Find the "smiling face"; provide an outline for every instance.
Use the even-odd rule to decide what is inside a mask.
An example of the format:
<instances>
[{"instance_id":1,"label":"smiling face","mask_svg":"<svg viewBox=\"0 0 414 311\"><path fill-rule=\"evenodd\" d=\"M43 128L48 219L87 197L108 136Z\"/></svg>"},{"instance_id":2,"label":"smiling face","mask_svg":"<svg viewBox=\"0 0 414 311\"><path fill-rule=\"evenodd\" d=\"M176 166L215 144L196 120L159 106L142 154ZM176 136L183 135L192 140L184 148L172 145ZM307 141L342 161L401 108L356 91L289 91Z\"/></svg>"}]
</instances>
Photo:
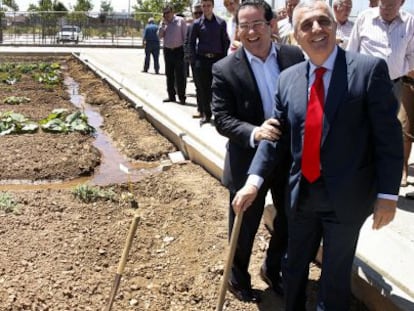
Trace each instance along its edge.
<instances>
[{"instance_id":1,"label":"smiling face","mask_svg":"<svg viewBox=\"0 0 414 311\"><path fill-rule=\"evenodd\" d=\"M267 57L270 49L272 29L276 20L272 19L269 23L265 18L265 12L263 8L248 5L241 8L238 12L238 25L237 30L239 38L243 45L249 52L263 60Z\"/></svg>"},{"instance_id":2,"label":"smiling face","mask_svg":"<svg viewBox=\"0 0 414 311\"><path fill-rule=\"evenodd\" d=\"M295 30L294 37L315 65L322 65L332 52L336 44L336 23L334 22L332 14L330 13L328 5L323 1L317 1L308 6L300 6L295 9L293 17L293 22Z\"/></svg>"},{"instance_id":3,"label":"smiling face","mask_svg":"<svg viewBox=\"0 0 414 311\"><path fill-rule=\"evenodd\" d=\"M203 0L201 3L202 10L204 15L207 19L211 19L213 15L213 10L214 6L212 1L208 0Z\"/></svg>"}]
</instances>

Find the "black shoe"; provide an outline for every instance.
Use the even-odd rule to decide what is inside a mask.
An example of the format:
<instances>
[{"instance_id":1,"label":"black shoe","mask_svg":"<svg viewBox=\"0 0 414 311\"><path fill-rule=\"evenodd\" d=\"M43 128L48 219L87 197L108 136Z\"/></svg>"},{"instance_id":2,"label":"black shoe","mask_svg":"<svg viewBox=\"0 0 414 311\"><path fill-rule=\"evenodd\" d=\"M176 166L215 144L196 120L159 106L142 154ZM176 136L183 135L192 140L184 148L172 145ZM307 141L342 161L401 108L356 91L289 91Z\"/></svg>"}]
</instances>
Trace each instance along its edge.
<instances>
[{"instance_id":1,"label":"black shoe","mask_svg":"<svg viewBox=\"0 0 414 311\"><path fill-rule=\"evenodd\" d=\"M162 102L174 102L177 100L174 98L167 98L162 100L164 101Z\"/></svg>"},{"instance_id":2,"label":"black shoe","mask_svg":"<svg viewBox=\"0 0 414 311\"><path fill-rule=\"evenodd\" d=\"M280 277L272 277L267 274L263 265L260 270L260 278L277 294L281 296L285 295L284 294L283 286L282 281Z\"/></svg>"},{"instance_id":3,"label":"black shoe","mask_svg":"<svg viewBox=\"0 0 414 311\"><path fill-rule=\"evenodd\" d=\"M245 302L259 303L261 300L260 294L256 291L251 288L246 289L240 288L231 283L233 282L229 281L228 282L228 290L239 300Z\"/></svg>"},{"instance_id":4,"label":"black shoe","mask_svg":"<svg viewBox=\"0 0 414 311\"><path fill-rule=\"evenodd\" d=\"M140 72L144 73L147 73L147 70L143 70Z\"/></svg>"},{"instance_id":5,"label":"black shoe","mask_svg":"<svg viewBox=\"0 0 414 311\"><path fill-rule=\"evenodd\" d=\"M210 123L211 120L206 118L201 118L200 121L200 126L203 126L205 124Z\"/></svg>"},{"instance_id":6,"label":"black shoe","mask_svg":"<svg viewBox=\"0 0 414 311\"><path fill-rule=\"evenodd\" d=\"M185 102L186 98L181 98L179 101L179 102L181 105L185 105Z\"/></svg>"}]
</instances>

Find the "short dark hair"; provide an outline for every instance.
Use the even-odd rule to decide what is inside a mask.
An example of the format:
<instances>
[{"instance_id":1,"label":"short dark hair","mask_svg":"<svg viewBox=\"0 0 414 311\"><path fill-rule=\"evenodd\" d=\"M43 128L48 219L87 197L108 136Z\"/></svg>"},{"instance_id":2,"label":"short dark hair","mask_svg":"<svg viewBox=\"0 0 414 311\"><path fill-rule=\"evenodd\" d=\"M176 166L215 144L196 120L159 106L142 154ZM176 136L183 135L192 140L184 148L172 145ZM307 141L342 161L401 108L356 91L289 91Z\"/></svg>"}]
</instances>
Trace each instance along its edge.
<instances>
[{"instance_id":1,"label":"short dark hair","mask_svg":"<svg viewBox=\"0 0 414 311\"><path fill-rule=\"evenodd\" d=\"M235 19L237 26L239 23L238 16L240 9L241 11L244 7L251 6L258 8L259 9L263 7L265 20L269 22L274 18L274 14L271 7L266 1L262 0L244 0L240 5L237 11L237 13Z\"/></svg>"},{"instance_id":2,"label":"short dark hair","mask_svg":"<svg viewBox=\"0 0 414 311\"><path fill-rule=\"evenodd\" d=\"M214 7L214 0L201 0L201 2L207 2L207 1L211 2Z\"/></svg>"}]
</instances>

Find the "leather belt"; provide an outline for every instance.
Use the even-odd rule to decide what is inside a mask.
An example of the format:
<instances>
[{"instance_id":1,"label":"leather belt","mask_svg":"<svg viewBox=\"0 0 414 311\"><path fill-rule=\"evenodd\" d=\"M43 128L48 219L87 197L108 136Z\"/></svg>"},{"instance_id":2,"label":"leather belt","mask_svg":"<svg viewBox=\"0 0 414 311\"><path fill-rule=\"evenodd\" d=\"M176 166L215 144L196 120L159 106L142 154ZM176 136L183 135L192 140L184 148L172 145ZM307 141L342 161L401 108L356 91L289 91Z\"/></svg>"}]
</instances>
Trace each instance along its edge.
<instances>
[{"instance_id":1,"label":"leather belt","mask_svg":"<svg viewBox=\"0 0 414 311\"><path fill-rule=\"evenodd\" d=\"M211 59L216 58L218 58L222 57L222 54L210 53L202 53L204 54L199 54L200 56Z\"/></svg>"},{"instance_id":2,"label":"leather belt","mask_svg":"<svg viewBox=\"0 0 414 311\"><path fill-rule=\"evenodd\" d=\"M164 47L164 49L171 50L172 51L180 49L183 49L183 46L179 46L179 47L172 48Z\"/></svg>"}]
</instances>

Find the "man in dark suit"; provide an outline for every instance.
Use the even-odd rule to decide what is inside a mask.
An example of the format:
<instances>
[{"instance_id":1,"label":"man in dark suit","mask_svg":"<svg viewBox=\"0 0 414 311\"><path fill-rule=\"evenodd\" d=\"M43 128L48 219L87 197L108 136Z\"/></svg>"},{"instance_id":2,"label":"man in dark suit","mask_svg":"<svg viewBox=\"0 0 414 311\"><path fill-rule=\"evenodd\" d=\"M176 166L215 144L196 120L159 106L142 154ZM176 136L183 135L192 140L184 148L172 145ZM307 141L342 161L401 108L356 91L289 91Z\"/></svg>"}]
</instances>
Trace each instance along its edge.
<instances>
[{"instance_id":1,"label":"man in dark suit","mask_svg":"<svg viewBox=\"0 0 414 311\"><path fill-rule=\"evenodd\" d=\"M274 103L274 92L276 88L279 72L292 65L304 60L303 55L299 48L285 45L277 45L272 43L272 31L275 21L271 7L263 0L245 0L241 5L236 16L236 22L238 35L242 43L242 48L217 63L213 67L213 96L212 107L216 127L219 133L229 138L223 174L223 183L229 190L231 203L235 194L243 185L247 177L247 171L254 155L259 141L264 139L275 140L280 133L277 128L278 121L270 118ZM229 288L240 300L249 301L257 301L259 297L252 289L251 280L248 270L250 257L254 240L262 215L267 191L271 189L275 202L279 207L283 200L282 192L287 175L287 170L278 169L278 178L272 178L266 181L266 186L261 189L260 194L246 214L242 224L229 282ZM287 222L282 208L275 219L274 230L269 246L265 263L261 271L261 276L277 293L281 294L280 277L281 259L285 253L287 242ZM229 216L229 233L232 229L235 215L230 205Z\"/></svg>"},{"instance_id":2,"label":"man in dark suit","mask_svg":"<svg viewBox=\"0 0 414 311\"><path fill-rule=\"evenodd\" d=\"M314 258L322 238L324 247L318 302L318 310L346 311L350 306L350 275L360 228L368 215L373 212L373 229L378 229L388 224L395 216L403 157L401 127L396 116L398 105L393 93L386 63L381 59L345 51L335 45L336 25L328 4L321 0L304 0L295 8L293 19L295 38L309 57L309 61L291 67L281 73L276 94L275 118L284 120L283 134L278 142L262 141L250 166L248 180L232 202L235 213L247 209L257 194L261 178L268 176L283 154L288 153L292 159L289 176L287 207L289 235L287 264L284 270L286 309L290 311L306 310L306 287L310 261Z\"/></svg>"},{"instance_id":3,"label":"man in dark suit","mask_svg":"<svg viewBox=\"0 0 414 311\"><path fill-rule=\"evenodd\" d=\"M200 126L210 122L212 114L211 107L212 93L211 89L212 79L212 67L214 63L226 56L230 43L227 32L225 21L213 13L214 4L214 0L201 0L203 15L193 23L190 36L189 44L192 60L195 64L194 67L198 85L197 90L197 99L201 117L200 122Z\"/></svg>"}]
</instances>

